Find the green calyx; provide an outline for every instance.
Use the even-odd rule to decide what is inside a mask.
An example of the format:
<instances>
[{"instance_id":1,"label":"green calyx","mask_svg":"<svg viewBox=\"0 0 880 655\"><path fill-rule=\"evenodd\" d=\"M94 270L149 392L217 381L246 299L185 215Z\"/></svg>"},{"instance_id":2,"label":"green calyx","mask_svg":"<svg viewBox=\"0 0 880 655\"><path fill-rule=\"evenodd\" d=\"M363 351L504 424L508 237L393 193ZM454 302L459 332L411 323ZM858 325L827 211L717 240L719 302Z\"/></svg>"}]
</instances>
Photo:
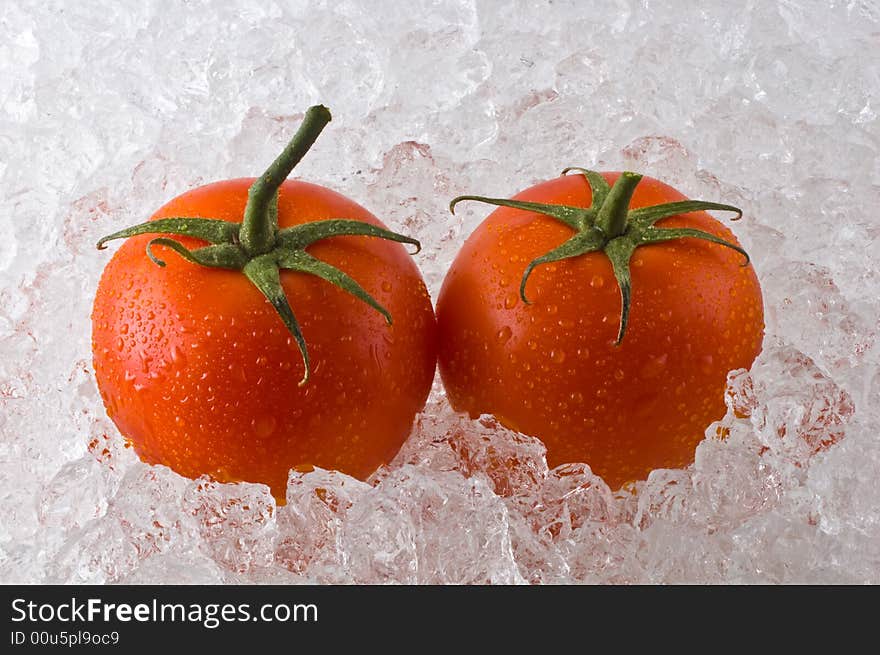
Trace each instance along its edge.
<instances>
[{"instance_id":1,"label":"green calyx","mask_svg":"<svg viewBox=\"0 0 880 655\"><path fill-rule=\"evenodd\" d=\"M584 176L592 192L591 206L587 208L467 195L454 198L450 204L450 212L461 201L470 200L533 212L552 217L570 227L576 233L558 247L535 259L526 266L520 285L520 296L525 304L530 304L525 292L527 282L534 269L541 265L581 256L587 253L602 251L609 259L620 290L622 305L616 345L620 345L626 332L631 302L630 260L636 249L645 245L685 238L698 238L733 249L745 257L744 267L749 264L749 256L741 247L707 232L691 228L663 228L654 226L661 219L694 211L713 210L736 212L738 220L742 215L742 210L734 206L712 202L688 200L635 209L628 208L632 195L643 176L632 172L623 172L612 187L598 172L570 166L562 171L563 176L574 170Z\"/></svg>"},{"instance_id":2,"label":"green calyx","mask_svg":"<svg viewBox=\"0 0 880 655\"><path fill-rule=\"evenodd\" d=\"M304 374L299 386L308 383L311 369L307 345L281 283L280 270L288 270L313 275L331 283L369 305L381 314L389 325L393 322L390 313L353 279L342 271L306 253L306 248L318 241L339 236L369 236L414 245L417 253L421 244L415 239L360 221L338 218L307 223L284 229L278 227L278 189L332 118L325 106L313 106L307 110L302 125L283 151L250 188L242 223L196 217L165 218L139 224L103 237L97 244L97 249L104 249L107 241L145 234L177 235L196 238L211 244L200 248L189 249L175 239L162 236L151 239L146 248L146 255L160 267L166 264L153 253L155 245L169 248L189 262L203 266L241 271L270 302L298 345L304 364Z\"/></svg>"}]
</instances>

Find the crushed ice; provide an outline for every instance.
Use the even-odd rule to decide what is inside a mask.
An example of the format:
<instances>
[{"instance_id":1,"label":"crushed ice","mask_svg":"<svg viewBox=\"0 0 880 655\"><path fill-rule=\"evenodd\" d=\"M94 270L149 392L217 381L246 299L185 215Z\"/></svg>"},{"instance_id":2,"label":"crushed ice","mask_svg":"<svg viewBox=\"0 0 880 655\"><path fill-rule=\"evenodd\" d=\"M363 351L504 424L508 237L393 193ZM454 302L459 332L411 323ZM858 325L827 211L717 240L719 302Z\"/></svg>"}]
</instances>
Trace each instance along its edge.
<instances>
[{"instance_id":1,"label":"crushed ice","mask_svg":"<svg viewBox=\"0 0 880 655\"><path fill-rule=\"evenodd\" d=\"M155 2L97 2L68 6L12 1L0 10L0 582L376 582L380 583L699 582L880 582L880 347L877 342L880 278L880 107L879 11L874 3L756 2L748 12L721 0L703 3L696 13L673 1L537 2L511 13L488 0L419 1L404 13L394 3L250 3L242 0L207 10L192 2L169 11ZM751 370L730 373L726 416L708 429L691 468L659 471L631 490L614 493L582 463L548 470L541 442L500 428L490 416L474 420L451 413L438 384L399 457L367 483L331 471L292 473L283 507L261 485L185 480L165 468L145 466L126 447L101 408L89 363L89 310L105 256L92 250L96 236L143 219L173 195L214 179L252 174L271 159L297 124L299 111L316 102L328 103L336 118L299 173L355 198L396 229L418 234L426 248L418 259L433 294L462 240L486 213L476 206L450 217L445 203L465 191L506 196L569 165L642 170L696 197L740 204L746 214L735 230L752 255L765 292L767 331L763 352Z\"/></svg>"}]
</instances>

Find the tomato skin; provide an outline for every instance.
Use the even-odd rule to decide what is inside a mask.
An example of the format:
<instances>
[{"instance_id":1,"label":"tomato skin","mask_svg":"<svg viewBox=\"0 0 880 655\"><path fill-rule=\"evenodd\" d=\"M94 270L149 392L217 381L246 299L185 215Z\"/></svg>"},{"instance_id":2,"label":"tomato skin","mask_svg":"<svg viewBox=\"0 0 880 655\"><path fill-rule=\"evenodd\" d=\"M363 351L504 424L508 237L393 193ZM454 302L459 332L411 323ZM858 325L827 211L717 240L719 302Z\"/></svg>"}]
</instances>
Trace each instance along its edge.
<instances>
[{"instance_id":1,"label":"tomato skin","mask_svg":"<svg viewBox=\"0 0 880 655\"><path fill-rule=\"evenodd\" d=\"M492 413L506 426L544 440L550 465L585 461L614 488L645 477L654 468L678 468L690 463L707 426L725 414L723 395L729 370L749 367L760 350L763 336L763 301L754 268L742 266L744 257L731 249L692 238L639 247L631 259L632 301L627 332L620 346L615 344L621 311L620 293L608 257L601 252L536 267L526 287L527 306L519 297L519 283L527 263L565 242L574 232L560 222L540 214L502 207L492 212L467 240L450 268L438 298L439 370L453 408L473 415ZM568 175L539 184L515 196L517 200L588 207L592 198L589 185L582 175ZM657 227L695 227L737 244L731 231L703 211L659 220ZM634 208L687 199L656 179L644 177L637 187L630 206ZM611 185L620 174L602 173Z\"/></svg>"},{"instance_id":2,"label":"tomato skin","mask_svg":"<svg viewBox=\"0 0 880 655\"><path fill-rule=\"evenodd\" d=\"M307 252L346 272L392 314L393 325L364 303L327 282L305 274L282 270L281 281L308 345L312 363L311 381L300 388L304 367L298 348L273 307L241 272L193 265L161 245L153 251L168 264L162 269L148 259L144 250L151 236L130 237L113 256L100 279L93 310L93 351L96 379L108 414L144 461L166 465L188 478L206 474L224 482L241 480L268 483L276 497L283 499L289 468L315 466L339 470L363 480L395 455L409 434L414 416L424 406L436 368L436 325L431 301L417 267L401 244L370 237L352 236L331 238L311 245ZM349 218L385 227L363 207L326 188L298 181L286 181L279 190L279 227L332 218ZM158 210L151 220L184 215L241 222L252 178L218 182L184 193ZM180 242L190 248L205 244L181 236Z\"/></svg>"}]
</instances>

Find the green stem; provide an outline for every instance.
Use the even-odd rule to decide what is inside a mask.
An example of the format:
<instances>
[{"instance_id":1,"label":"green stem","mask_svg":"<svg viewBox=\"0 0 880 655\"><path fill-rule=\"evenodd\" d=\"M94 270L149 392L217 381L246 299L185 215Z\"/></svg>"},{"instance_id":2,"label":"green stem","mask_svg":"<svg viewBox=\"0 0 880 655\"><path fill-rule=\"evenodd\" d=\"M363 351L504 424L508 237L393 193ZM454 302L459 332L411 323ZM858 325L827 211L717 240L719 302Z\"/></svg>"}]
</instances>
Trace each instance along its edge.
<instances>
[{"instance_id":1,"label":"green stem","mask_svg":"<svg viewBox=\"0 0 880 655\"><path fill-rule=\"evenodd\" d=\"M636 187L642 179L642 175L628 171L622 173L612 187L599 210L597 215L596 226L605 234L607 239L613 239L623 234L626 229L629 204Z\"/></svg>"},{"instance_id":2,"label":"green stem","mask_svg":"<svg viewBox=\"0 0 880 655\"><path fill-rule=\"evenodd\" d=\"M321 132L331 119L330 111L321 104L309 108L306 112L300 128L282 152L249 189L248 199L240 231L240 242L246 253L253 257L270 251L275 244L277 229L277 211L273 211L277 191L296 165L314 143Z\"/></svg>"},{"instance_id":3,"label":"green stem","mask_svg":"<svg viewBox=\"0 0 880 655\"><path fill-rule=\"evenodd\" d=\"M628 210L636 186L642 179L642 175L631 172L623 172L611 188L601 174L579 167L567 167L562 174L575 170L584 175L591 189L592 201L589 209L578 209L563 205L545 204L472 196L461 196L452 201L450 209L460 200L475 200L490 204L540 213L555 218L577 232L561 245L530 262L525 269L520 284L520 295L525 305L531 304L525 294L526 283L537 266L601 251L609 258L621 295L621 311L617 342L618 346L625 336L630 310L632 290L630 260L637 247L685 238L702 239L737 251L745 257L744 267L749 264L748 254L737 244L695 228L666 228L655 224L665 218L698 211L713 210L733 211L741 218L742 210L733 206L713 202L685 200Z\"/></svg>"},{"instance_id":4,"label":"green stem","mask_svg":"<svg viewBox=\"0 0 880 655\"><path fill-rule=\"evenodd\" d=\"M102 238L96 245L100 250L108 240L147 234L164 234L195 238L211 244L191 250L178 240L160 236L149 241L146 247L147 256L160 267L166 264L151 251L154 246L169 248L190 263L202 266L241 271L269 301L298 345L304 366L304 374L300 387L308 382L311 370L306 342L281 283L281 269L291 270L323 279L365 303L381 314L389 326L392 322L392 315L355 280L343 271L312 256L305 251L312 243L334 237L359 237L376 238L414 245L417 253L421 246L418 240L369 223L340 217L321 220L310 220L278 230L278 189L332 118L325 106L314 106L306 111L302 125L281 154L250 188L242 223L199 217L170 217L135 225ZM566 221L566 208L559 215Z\"/></svg>"}]
</instances>

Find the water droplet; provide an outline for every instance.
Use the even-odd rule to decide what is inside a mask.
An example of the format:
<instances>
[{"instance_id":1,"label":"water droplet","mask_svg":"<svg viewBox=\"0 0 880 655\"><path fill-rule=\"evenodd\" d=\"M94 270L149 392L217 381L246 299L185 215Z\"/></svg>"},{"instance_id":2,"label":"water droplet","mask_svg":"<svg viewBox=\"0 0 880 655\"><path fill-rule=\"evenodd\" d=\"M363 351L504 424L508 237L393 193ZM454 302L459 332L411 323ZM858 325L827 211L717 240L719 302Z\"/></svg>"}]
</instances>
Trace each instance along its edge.
<instances>
[{"instance_id":1,"label":"water droplet","mask_svg":"<svg viewBox=\"0 0 880 655\"><path fill-rule=\"evenodd\" d=\"M265 367L268 363L268 359L265 355L260 355L256 360L256 365L259 367Z\"/></svg>"},{"instance_id":2,"label":"water droplet","mask_svg":"<svg viewBox=\"0 0 880 655\"><path fill-rule=\"evenodd\" d=\"M589 358L590 356L590 350L587 348L579 348L576 353L578 357L579 358L585 360Z\"/></svg>"},{"instance_id":3,"label":"water droplet","mask_svg":"<svg viewBox=\"0 0 880 655\"><path fill-rule=\"evenodd\" d=\"M501 328L496 335L498 342L502 344L506 343L512 336L512 329L508 326Z\"/></svg>"},{"instance_id":4,"label":"water droplet","mask_svg":"<svg viewBox=\"0 0 880 655\"><path fill-rule=\"evenodd\" d=\"M504 305L506 309L511 309L517 305L518 301L518 296L515 294L509 294L505 299Z\"/></svg>"},{"instance_id":5,"label":"water droplet","mask_svg":"<svg viewBox=\"0 0 880 655\"><path fill-rule=\"evenodd\" d=\"M124 348L125 343L122 337L118 337L116 343L116 350L121 352Z\"/></svg>"},{"instance_id":6,"label":"water droplet","mask_svg":"<svg viewBox=\"0 0 880 655\"><path fill-rule=\"evenodd\" d=\"M186 358L183 349L176 344L172 344L170 351L170 357L172 362L181 368L186 362Z\"/></svg>"},{"instance_id":7,"label":"water droplet","mask_svg":"<svg viewBox=\"0 0 880 655\"><path fill-rule=\"evenodd\" d=\"M533 351L537 350L538 344L535 340L529 340L527 343L528 348Z\"/></svg>"},{"instance_id":8,"label":"water droplet","mask_svg":"<svg viewBox=\"0 0 880 655\"><path fill-rule=\"evenodd\" d=\"M603 276L597 274L593 276L590 282L590 286L594 288L600 288L604 286L605 281Z\"/></svg>"},{"instance_id":9,"label":"water droplet","mask_svg":"<svg viewBox=\"0 0 880 655\"><path fill-rule=\"evenodd\" d=\"M381 373L383 369L382 359L376 344L370 344L369 351L371 360L376 369ZM386 351L387 353L391 351Z\"/></svg>"},{"instance_id":10,"label":"water droplet","mask_svg":"<svg viewBox=\"0 0 880 655\"><path fill-rule=\"evenodd\" d=\"M153 358L140 351L139 355L141 362L141 369L142 373L147 374L150 369L150 365L153 360Z\"/></svg>"},{"instance_id":11,"label":"water droplet","mask_svg":"<svg viewBox=\"0 0 880 655\"><path fill-rule=\"evenodd\" d=\"M387 293L392 291L392 284L388 281L387 280L382 282L381 287L383 291Z\"/></svg>"},{"instance_id":12,"label":"water droplet","mask_svg":"<svg viewBox=\"0 0 880 655\"><path fill-rule=\"evenodd\" d=\"M671 319L672 317L672 310L665 310L659 314L659 316L662 320L667 321Z\"/></svg>"},{"instance_id":13,"label":"water droplet","mask_svg":"<svg viewBox=\"0 0 880 655\"><path fill-rule=\"evenodd\" d=\"M621 381L624 379L625 375L624 371L621 369L616 369L613 374L616 381Z\"/></svg>"},{"instance_id":14,"label":"water droplet","mask_svg":"<svg viewBox=\"0 0 880 655\"><path fill-rule=\"evenodd\" d=\"M550 352L550 357L553 362L557 364L560 364L564 362L566 358L565 352L561 350L554 350Z\"/></svg>"},{"instance_id":15,"label":"water droplet","mask_svg":"<svg viewBox=\"0 0 880 655\"><path fill-rule=\"evenodd\" d=\"M546 306L546 310L548 314L553 315L557 314L558 308L555 304L551 304Z\"/></svg>"}]
</instances>

